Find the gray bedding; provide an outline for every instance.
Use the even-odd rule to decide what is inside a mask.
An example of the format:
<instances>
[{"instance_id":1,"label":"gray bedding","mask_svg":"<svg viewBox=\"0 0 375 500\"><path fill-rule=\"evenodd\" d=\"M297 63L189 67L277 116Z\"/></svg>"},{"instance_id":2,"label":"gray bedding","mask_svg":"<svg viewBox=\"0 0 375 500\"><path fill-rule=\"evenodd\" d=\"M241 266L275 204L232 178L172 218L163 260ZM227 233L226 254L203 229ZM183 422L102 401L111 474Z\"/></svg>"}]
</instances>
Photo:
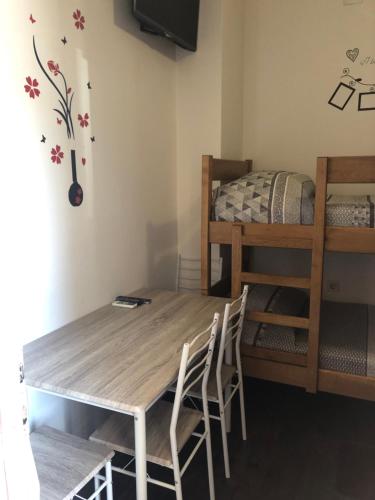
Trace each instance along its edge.
<instances>
[{"instance_id":1,"label":"gray bedding","mask_svg":"<svg viewBox=\"0 0 375 500\"><path fill-rule=\"evenodd\" d=\"M320 335L320 368L330 370L365 376L375 376L375 306L360 304L337 303L327 301L322 303ZM307 350L308 332L287 327L261 324L246 320L244 324L243 341L248 344L279 351L305 354ZM288 289L281 289L277 287L265 287L257 285L250 290L248 308L284 314L300 315L306 310L307 300L307 295L298 290Z\"/></svg>"},{"instance_id":2,"label":"gray bedding","mask_svg":"<svg viewBox=\"0 0 375 500\"><path fill-rule=\"evenodd\" d=\"M219 187L213 192L213 219L217 221L292 224L313 224L315 188L313 181L307 175L282 171L261 171L259 172L252 172L234 181ZM331 195L327 199L326 215L328 225L366 227L374 227L375 196L353 196Z\"/></svg>"}]
</instances>

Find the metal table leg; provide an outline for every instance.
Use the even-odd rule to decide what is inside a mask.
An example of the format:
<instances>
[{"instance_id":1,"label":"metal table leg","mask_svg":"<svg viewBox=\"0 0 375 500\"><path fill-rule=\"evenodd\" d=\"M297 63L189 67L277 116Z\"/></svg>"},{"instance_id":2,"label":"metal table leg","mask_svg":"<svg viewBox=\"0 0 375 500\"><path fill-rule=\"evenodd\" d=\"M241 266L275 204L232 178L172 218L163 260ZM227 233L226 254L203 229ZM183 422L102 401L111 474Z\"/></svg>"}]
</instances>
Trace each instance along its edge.
<instances>
[{"instance_id":1,"label":"metal table leg","mask_svg":"<svg viewBox=\"0 0 375 500\"><path fill-rule=\"evenodd\" d=\"M134 415L135 437L135 449L136 471L136 480L137 500L147 500L147 473L146 450L146 425L145 412L141 411Z\"/></svg>"}]
</instances>

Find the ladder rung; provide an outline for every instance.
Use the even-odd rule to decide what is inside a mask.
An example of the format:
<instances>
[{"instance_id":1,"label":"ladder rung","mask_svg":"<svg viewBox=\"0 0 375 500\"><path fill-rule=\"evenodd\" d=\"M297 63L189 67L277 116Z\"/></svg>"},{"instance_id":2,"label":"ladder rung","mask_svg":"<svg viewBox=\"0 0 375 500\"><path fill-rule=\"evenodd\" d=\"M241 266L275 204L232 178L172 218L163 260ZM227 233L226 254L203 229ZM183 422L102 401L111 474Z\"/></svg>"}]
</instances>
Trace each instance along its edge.
<instances>
[{"instance_id":1,"label":"ladder rung","mask_svg":"<svg viewBox=\"0 0 375 500\"><path fill-rule=\"evenodd\" d=\"M271 285L290 287L305 289L310 289L310 279L308 278L295 277L275 275L268 274L252 273L247 273L243 272L241 275L241 281L245 283L249 283Z\"/></svg>"},{"instance_id":2,"label":"ladder rung","mask_svg":"<svg viewBox=\"0 0 375 500\"><path fill-rule=\"evenodd\" d=\"M296 316L290 316L271 313L254 311L250 311L246 316L247 319L261 323L265 323L291 327L303 329L309 329L309 319Z\"/></svg>"}]
</instances>

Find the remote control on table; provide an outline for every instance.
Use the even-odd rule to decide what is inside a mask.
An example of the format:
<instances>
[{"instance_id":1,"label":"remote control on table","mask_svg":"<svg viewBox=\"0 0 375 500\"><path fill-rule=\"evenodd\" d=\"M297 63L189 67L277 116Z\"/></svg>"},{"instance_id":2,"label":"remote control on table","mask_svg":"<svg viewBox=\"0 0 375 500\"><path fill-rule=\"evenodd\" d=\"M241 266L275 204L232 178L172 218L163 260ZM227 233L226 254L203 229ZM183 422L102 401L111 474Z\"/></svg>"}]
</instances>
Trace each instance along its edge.
<instances>
[{"instance_id":1,"label":"remote control on table","mask_svg":"<svg viewBox=\"0 0 375 500\"><path fill-rule=\"evenodd\" d=\"M132 303L136 303L137 305L146 304L150 304L152 301L152 299L146 298L133 297L129 296L125 296L119 295L121 296L117 296L115 300L118 301L120 301Z\"/></svg>"}]
</instances>

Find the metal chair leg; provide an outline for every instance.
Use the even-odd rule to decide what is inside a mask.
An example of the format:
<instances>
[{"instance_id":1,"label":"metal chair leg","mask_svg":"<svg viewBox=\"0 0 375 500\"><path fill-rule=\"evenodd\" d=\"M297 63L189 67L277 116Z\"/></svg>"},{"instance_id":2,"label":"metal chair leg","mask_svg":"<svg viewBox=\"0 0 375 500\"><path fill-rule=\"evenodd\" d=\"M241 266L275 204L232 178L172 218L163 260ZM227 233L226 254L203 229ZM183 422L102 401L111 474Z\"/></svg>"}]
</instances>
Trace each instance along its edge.
<instances>
[{"instance_id":1,"label":"metal chair leg","mask_svg":"<svg viewBox=\"0 0 375 500\"><path fill-rule=\"evenodd\" d=\"M113 495L112 476L112 468L111 461L108 461L106 464L105 468L106 470L106 479L107 483L106 490L107 500L113 500Z\"/></svg>"},{"instance_id":2,"label":"metal chair leg","mask_svg":"<svg viewBox=\"0 0 375 500\"><path fill-rule=\"evenodd\" d=\"M94 487L96 492L99 489L100 485L100 481L98 477L96 476L94 476ZM97 500L101 500L101 495L100 493L94 498Z\"/></svg>"},{"instance_id":3,"label":"metal chair leg","mask_svg":"<svg viewBox=\"0 0 375 500\"><path fill-rule=\"evenodd\" d=\"M224 405L223 398L219 396L219 404L220 420L222 439L223 452L225 471L225 475L228 480L230 477L230 471L229 454L228 449L227 432L226 413L224 409Z\"/></svg>"},{"instance_id":4,"label":"metal chair leg","mask_svg":"<svg viewBox=\"0 0 375 500\"><path fill-rule=\"evenodd\" d=\"M180 471L179 467L174 466L173 470L174 474L175 485L176 499L177 500L183 500L182 490L181 477Z\"/></svg>"},{"instance_id":5,"label":"metal chair leg","mask_svg":"<svg viewBox=\"0 0 375 500\"><path fill-rule=\"evenodd\" d=\"M242 430L242 434L243 440L247 440L246 421L245 409L244 394L242 376L241 376L239 389L240 401L241 420Z\"/></svg>"},{"instance_id":6,"label":"metal chair leg","mask_svg":"<svg viewBox=\"0 0 375 500\"><path fill-rule=\"evenodd\" d=\"M231 432L231 410L232 402L230 401L227 406L225 410L225 412L226 432L229 433ZM227 402L230 397L231 393L231 389L229 385L225 388L225 402Z\"/></svg>"},{"instance_id":7,"label":"metal chair leg","mask_svg":"<svg viewBox=\"0 0 375 500\"><path fill-rule=\"evenodd\" d=\"M214 478L213 469L212 451L211 442L210 430L209 423L208 424L208 429L206 439L207 460L208 468L209 492L210 490L210 500L215 500Z\"/></svg>"}]
</instances>

